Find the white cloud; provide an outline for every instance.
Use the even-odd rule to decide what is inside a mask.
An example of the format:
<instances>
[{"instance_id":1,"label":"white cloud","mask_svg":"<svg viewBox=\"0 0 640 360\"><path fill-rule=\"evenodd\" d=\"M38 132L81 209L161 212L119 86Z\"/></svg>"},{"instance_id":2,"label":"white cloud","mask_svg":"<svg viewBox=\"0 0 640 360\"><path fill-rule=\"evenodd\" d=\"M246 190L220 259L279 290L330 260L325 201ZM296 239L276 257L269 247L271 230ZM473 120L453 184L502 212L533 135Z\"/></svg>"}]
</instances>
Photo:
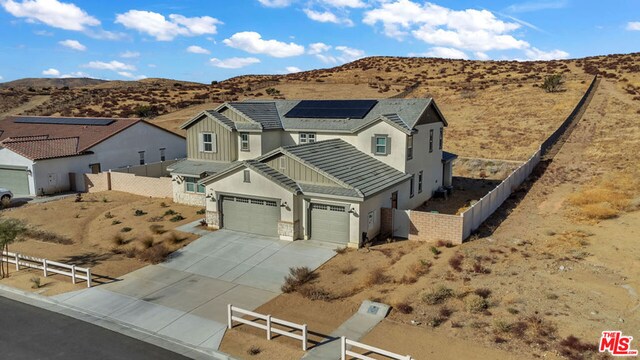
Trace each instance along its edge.
<instances>
[{"instance_id":1,"label":"white cloud","mask_svg":"<svg viewBox=\"0 0 640 360\"><path fill-rule=\"evenodd\" d=\"M202 47L194 45L187 47L186 51L191 53L198 54L210 54L210 51Z\"/></svg>"},{"instance_id":2,"label":"white cloud","mask_svg":"<svg viewBox=\"0 0 640 360\"><path fill-rule=\"evenodd\" d=\"M148 77L144 75L136 75L126 71L119 71L117 72L120 76L136 80L144 79Z\"/></svg>"},{"instance_id":3,"label":"white cloud","mask_svg":"<svg viewBox=\"0 0 640 360\"><path fill-rule=\"evenodd\" d=\"M64 3L57 0L24 0L20 3L13 0L4 0L0 3L4 9L15 17L24 18L32 22L39 22L57 28L75 31L82 31L87 29L88 27L100 25L100 21L72 3Z\"/></svg>"},{"instance_id":4,"label":"white cloud","mask_svg":"<svg viewBox=\"0 0 640 360\"><path fill-rule=\"evenodd\" d=\"M325 52L331 49L331 46L320 42L318 43L313 43L309 45L309 48L308 53L314 55L319 54L323 52Z\"/></svg>"},{"instance_id":5,"label":"white cloud","mask_svg":"<svg viewBox=\"0 0 640 360\"><path fill-rule=\"evenodd\" d=\"M35 34L39 36L53 36L54 34L54 33L49 31L43 30L37 30L39 31L34 31L34 35Z\"/></svg>"},{"instance_id":6,"label":"white cloud","mask_svg":"<svg viewBox=\"0 0 640 360\"><path fill-rule=\"evenodd\" d=\"M136 67L132 65L123 63L115 60L109 62L95 61L90 62L82 66L89 68L102 70L121 71L135 71Z\"/></svg>"},{"instance_id":7,"label":"white cloud","mask_svg":"<svg viewBox=\"0 0 640 360\"><path fill-rule=\"evenodd\" d=\"M140 54L139 52L131 51L126 51L122 53L121 52L120 57L125 58L136 58L140 56Z\"/></svg>"},{"instance_id":8,"label":"white cloud","mask_svg":"<svg viewBox=\"0 0 640 360\"><path fill-rule=\"evenodd\" d=\"M468 59L468 55L464 52L460 50L452 48L442 47L434 47L427 51L424 55L428 57L442 58L449 59Z\"/></svg>"},{"instance_id":9,"label":"white cloud","mask_svg":"<svg viewBox=\"0 0 640 360\"><path fill-rule=\"evenodd\" d=\"M324 63L330 64L345 63L359 59L365 56L365 51L345 46L339 46L333 47L323 43L314 43L309 45L308 54L313 55ZM339 53L330 52L333 49Z\"/></svg>"},{"instance_id":10,"label":"white cloud","mask_svg":"<svg viewBox=\"0 0 640 360\"><path fill-rule=\"evenodd\" d=\"M3 76L0 76L0 80L3 80L4 79Z\"/></svg>"},{"instance_id":11,"label":"white cloud","mask_svg":"<svg viewBox=\"0 0 640 360\"><path fill-rule=\"evenodd\" d=\"M60 71L54 68L50 68L41 72L43 73L41 74L48 76L56 76L54 77L60 76Z\"/></svg>"},{"instance_id":12,"label":"white cloud","mask_svg":"<svg viewBox=\"0 0 640 360\"><path fill-rule=\"evenodd\" d=\"M305 51L304 47L293 42L287 43L275 40L264 40L258 32L239 32L229 38L224 40L223 43L231 47L235 48L254 54L265 54L274 57L281 58L302 55Z\"/></svg>"},{"instance_id":13,"label":"white cloud","mask_svg":"<svg viewBox=\"0 0 640 360\"><path fill-rule=\"evenodd\" d=\"M506 10L509 12L518 13L531 12L550 9L559 9L567 7L569 4L569 0L536 0L538 1L533 1L515 4L509 6Z\"/></svg>"},{"instance_id":14,"label":"white cloud","mask_svg":"<svg viewBox=\"0 0 640 360\"><path fill-rule=\"evenodd\" d=\"M534 47L525 50L525 54L529 60L545 60L564 59L568 58L570 54L567 52L560 50L553 50L546 52L538 49Z\"/></svg>"},{"instance_id":15,"label":"white cloud","mask_svg":"<svg viewBox=\"0 0 640 360\"><path fill-rule=\"evenodd\" d=\"M151 68L155 68L158 66L155 64L148 64L147 66Z\"/></svg>"},{"instance_id":16,"label":"white cloud","mask_svg":"<svg viewBox=\"0 0 640 360\"><path fill-rule=\"evenodd\" d=\"M260 63L259 59L251 57L242 58L236 57L221 60L217 58L211 58L210 61L211 65L222 68L231 69L236 69L248 66L254 64Z\"/></svg>"},{"instance_id":17,"label":"white cloud","mask_svg":"<svg viewBox=\"0 0 640 360\"><path fill-rule=\"evenodd\" d=\"M490 59L489 55L483 52L475 52L474 54L477 59L482 60L488 60Z\"/></svg>"},{"instance_id":18,"label":"white cloud","mask_svg":"<svg viewBox=\"0 0 640 360\"><path fill-rule=\"evenodd\" d=\"M88 74L84 72L72 72L72 73L60 75L59 77L62 78L90 78L92 77Z\"/></svg>"},{"instance_id":19,"label":"white cloud","mask_svg":"<svg viewBox=\"0 0 640 360\"><path fill-rule=\"evenodd\" d=\"M207 34L217 34L217 29L216 25L223 23L218 20L208 16L188 18L184 16L176 14L170 14L167 20L162 14L148 11L134 10L130 10L123 14L117 14L115 22L121 24L127 28L136 30L142 33L150 35L159 41L170 41L179 36L197 36Z\"/></svg>"},{"instance_id":20,"label":"white cloud","mask_svg":"<svg viewBox=\"0 0 640 360\"><path fill-rule=\"evenodd\" d=\"M342 8L342 7L353 8L362 8L366 6L366 5L363 1L359 0L321 0L321 2L325 4L330 6Z\"/></svg>"},{"instance_id":21,"label":"white cloud","mask_svg":"<svg viewBox=\"0 0 640 360\"><path fill-rule=\"evenodd\" d=\"M69 40L60 41L59 44L68 48L79 51L84 51L87 49L85 45L81 44L80 42L76 40L72 40L68 39Z\"/></svg>"},{"instance_id":22,"label":"white cloud","mask_svg":"<svg viewBox=\"0 0 640 360\"><path fill-rule=\"evenodd\" d=\"M640 22L628 22L626 28L627 30L632 31L640 31Z\"/></svg>"},{"instance_id":23,"label":"white cloud","mask_svg":"<svg viewBox=\"0 0 640 360\"><path fill-rule=\"evenodd\" d=\"M263 6L270 7L286 7L292 4L293 0L258 0Z\"/></svg>"},{"instance_id":24,"label":"white cloud","mask_svg":"<svg viewBox=\"0 0 640 360\"><path fill-rule=\"evenodd\" d=\"M288 73L297 73L302 71L303 70L299 68L294 66L289 66L285 68ZM0 78L1 80L1 76Z\"/></svg>"},{"instance_id":25,"label":"white cloud","mask_svg":"<svg viewBox=\"0 0 640 360\"><path fill-rule=\"evenodd\" d=\"M303 10L309 19L319 22L328 23L343 24L349 26L354 26L353 22L347 18L340 18L332 12L328 11L320 12L309 9L305 9Z\"/></svg>"},{"instance_id":26,"label":"white cloud","mask_svg":"<svg viewBox=\"0 0 640 360\"><path fill-rule=\"evenodd\" d=\"M334 48L342 53L336 58L341 62L350 62L361 58L365 56L365 52L363 50L351 48L346 46L337 46Z\"/></svg>"}]
</instances>

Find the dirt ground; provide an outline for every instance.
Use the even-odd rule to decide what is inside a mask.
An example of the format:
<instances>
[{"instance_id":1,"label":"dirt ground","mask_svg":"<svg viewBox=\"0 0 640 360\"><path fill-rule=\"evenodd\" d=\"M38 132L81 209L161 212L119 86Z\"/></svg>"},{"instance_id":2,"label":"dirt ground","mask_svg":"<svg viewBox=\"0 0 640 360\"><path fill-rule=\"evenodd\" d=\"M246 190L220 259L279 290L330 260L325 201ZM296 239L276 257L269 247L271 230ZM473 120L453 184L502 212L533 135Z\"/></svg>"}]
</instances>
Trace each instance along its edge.
<instances>
[{"instance_id":1,"label":"dirt ground","mask_svg":"<svg viewBox=\"0 0 640 360\"><path fill-rule=\"evenodd\" d=\"M453 177L452 183L453 189L452 193L445 198L432 198L416 209L417 211L432 212L437 212L443 214L449 214L456 215L462 213L475 202L479 200L483 197L490 191L500 184L500 180L480 179L461 177Z\"/></svg>"},{"instance_id":2,"label":"dirt ground","mask_svg":"<svg viewBox=\"0 0 640 360\"><path fill-rule=\"evenodd\" d=\"M170 252L186 245L195 239L194 235L172 230L175 228L203 217L197 213L200 208L173 203L170 199L158 199L111 191L84 195L81 202L76 202L75 196L45 203L29 204L0 211L0 217L22 219L30 228L43 231L47 237L44 241L28 238L10 246L10 251L22 254L91 268L97 283L106 282L142 267L148 264L133 249L141 251L153 245L164 244ZM0 284L10 285L26 290L37 291L47 296L82 288L85 284L72 285L70 278L57 275L44 279L41 272L29 270L12 273L10 278L1 280ZM38 275L45 286L39 289L32 289L30 278ZM178 214L185 218L178 221L170 221ZM164 214L169 211L175 215ZM151 226L157 228L153 232Z\"/></svg>"},{"instance_id":3,"label":"dirt ground","mask_svg":"<svg viewBox=\"0 0 640 360\"><path fill-rule=\"evenodd\" d=\"M312 288L305 297L298 293L284 294L259 308L258 312L309 325L311 330L327 335L350 317L364 299L381 301L394 307L388 317L362 340L366 343L420 359L486 359L539 358L595 359L603 357L593 350L603 330L616 329L635 337L640 325L640 251L637 245L640 229L640 186L625 190L625 208L608 219L589 217L582 207L570 201L578 194L595 189L613 179L623 184L638 178L637 159L632 155L640 151L640 132L636 122L640 104L622 92L615 82L603 80L588 110L562 149L551 162L539 167L537 182L521 187L470 241L455 247L405 241L375 246L369 249L351 250L338 255L316 271L317 278L305 286ZM225 337L222 346L235 355L246 358L246 344L258 343L261 333L239 326ZM265 347L264 356L295 351L297 344L283 338L271 342L280 344L280 351ZM612 199L603 199L602 204L611 205Z\"/></svg>"}]
</instances>

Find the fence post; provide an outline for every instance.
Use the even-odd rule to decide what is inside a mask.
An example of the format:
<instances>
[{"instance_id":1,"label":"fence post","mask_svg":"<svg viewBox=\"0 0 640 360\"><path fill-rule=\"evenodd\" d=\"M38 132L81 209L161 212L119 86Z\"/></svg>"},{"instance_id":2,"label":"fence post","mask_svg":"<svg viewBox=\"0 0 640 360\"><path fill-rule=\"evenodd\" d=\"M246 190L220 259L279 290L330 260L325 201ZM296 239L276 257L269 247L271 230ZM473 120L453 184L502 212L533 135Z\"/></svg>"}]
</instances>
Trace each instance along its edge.
<instances>
[{"instance_id":1,"label":"fence post","mask_svg":"<svg viewBox=\"0 0 640 360\"><path fill-rule=\"evenodd\" d=\"M302 347L303 351L307 351L307 345L308 333L307 324L305 324L303 325L302 334L303 340Z\"/></svg>"},{"instance_id":2,"label":"fence post","mask_svg":"<svg viewBox=\"0 0 640 360\"><path fill-rule=\"evenodd\" d=\"M75 284L76 284L76 270L75 265L72 265L71 269L72 275L72 283Z\"/></svg>"},{"instance_id":3,"label":"fence post","mask_svg":"<svg viewBox=\"0 0 640 360\"><path fill-rule=\"evenodd\" d=\"M228 317L228 325L227 323L228 329L232 329L233 326L232 321L232 305L230 304L229 303L227 307Z\"/></svg>"},{"instance_id":4,"label":"fence post","mask_svg":"<svg viewBox=\"0 0 640 360\"><path fill-rule=\"evenodd\" d=\"M87 286L89 289L92 285L92 280L91 269L89 268L87 268L86 272L87 282Z\"/></svg>"},{"instance_id":5,"label":"fence post","mask_svg":"<svg viewBox=\"0 0 640 360\"><path fill-rule=\"evenodd\" d=\"M47 261L46 259L42 259L43 267L44 278L45 277L49 276L48 275L48 268Z\"/></svg>"},{"instance_id":6,"label":"fence post","mask_svg":"<svg viewBox=\"0 0 640 360\"><path fill-rule=\"evenodd\" d=\"M346 360L346 338L347 337L343 336L341 338L341 360Z\"/></svg>"},{"instance_id":7,"label":"fence post","mask_svg":"<svg viewBox=\"0 0 640 360\"><path fill-rule=\"evenodd\" d=\"M267 329L266 328L267 334L267 340L271 340L271 315L267 315L266 319L266 323Z\"/></svg>"},{"instance_id":8,"label":"fence post","mask_svg":"<svg viewBox=\"0 0 640 360\"><path fill-rule=\"evenodd\" d=\"M21 254L17 253L15 255L15 259L16 271L19 271L20 269L19 265L20 255Z\"/></svg>"}]
</instances>

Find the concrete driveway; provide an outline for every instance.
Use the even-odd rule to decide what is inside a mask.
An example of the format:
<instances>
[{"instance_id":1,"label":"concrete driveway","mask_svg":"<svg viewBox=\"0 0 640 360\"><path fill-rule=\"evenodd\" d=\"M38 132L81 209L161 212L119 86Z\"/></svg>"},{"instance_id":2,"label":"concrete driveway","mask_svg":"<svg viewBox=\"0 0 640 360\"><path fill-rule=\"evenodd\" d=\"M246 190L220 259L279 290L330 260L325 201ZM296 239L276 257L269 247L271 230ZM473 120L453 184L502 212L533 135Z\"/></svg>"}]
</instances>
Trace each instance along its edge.
<instances>
[{"instance_id":1,"label":"concrete driveway","mask_svg":"<svg viewBox=\"0 0 640 360\"><path fill-rule=\"evenodd\" d=\"M284 277L292 266L307 266L314 270L335 255L335 245L326 245L304 241L291 242L225 230L205 233L201 238L173 254L168 261L160 265L148 266L123 276L121 281L71 293L64 294L54 297L57 301L93 314L122 322L131 326L206 352L217 350L226 328L226 305L232 304L249 310L253 310L278 295Z\"/></svg>"}]
</instances>

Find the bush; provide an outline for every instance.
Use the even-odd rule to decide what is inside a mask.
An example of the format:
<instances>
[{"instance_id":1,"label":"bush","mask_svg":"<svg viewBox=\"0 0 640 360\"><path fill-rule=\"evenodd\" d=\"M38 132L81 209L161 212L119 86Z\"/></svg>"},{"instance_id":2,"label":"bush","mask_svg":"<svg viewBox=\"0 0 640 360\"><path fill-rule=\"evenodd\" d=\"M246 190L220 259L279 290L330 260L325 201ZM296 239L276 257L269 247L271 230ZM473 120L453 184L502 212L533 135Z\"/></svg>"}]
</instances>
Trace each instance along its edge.
<instances>
[{"instance_id":1,"label":"bush","mask_svg":"<svg viewBox=\"0 0 640 360\"><path fill-rule=\"evenodd\" d=\"M164 216L169 216L177 214L174 210L170 209L165 211Z\"/></svg>"},{"instance_id":2,"label":"bush","mask_svg":"<svg viewBox=\"0 0 640 360\"><path fill-rule=\"evenodd\" d=\"M169 204L168 206L165 202L161 202L160 204L160 208L161 207L165 208L169 206Z\"/></svg>"},{"instance_id":3,"label":"bush","mask_svg":"<svg viewBox=\"0 0 640 360\"><path fill-rule=\"evenodd\" d=\"M186 238L181 237L176 233L172 231L173 232L169 232L164 238L164 240L168 243L172 245L175 245L180 243L186 239Z\"/></svg>"},{"instance_id":4,"label":"bush","mask_svg":"<svg viewBox=\"0 0 640 360\"><path fill-rule=\"evenodd\" d=\"M450 298L454 296L454 291L442 285L435 289L430 292L423 295L422 299L426 304L430 305L434 305L441 304Z\"/></svg>"},{"instance_id":5,"label":"bush","mask_svg":"<svg viewBox=\"0 0 640 360\"><path fill-rule=\"evenodd\" d=\"M105 218L108 219L114 218L114 214L113 216L110 212L106 212L104 215Z\"/></svg>"},{"instance_id":6,"label":"bush","mask_svg":"<svg viewBox=\"0 0 640 360\"><path fill-rule=\"evenodd\" d=\"M138 209L136 211L135 209L134 216L142 216L148 214L142 210Z\"/></svg>"},{"instance_id":7,"label":"bush","mask_svg":"<svg viewBox=\"0 0 640 360\"><path fill-rule=\"evenodd\" d=\"M123 227L121 230L121 232L129 232L133 229L130 227Z\"/></svg>"},{"instance_id":8,"label":"bush","mask_svg":"<svg viewBox=\"0 0 640 360\"><path fill-rule=\"evenodd\" d=\"M30 281L32 284L32 289L38 289L42 286L41 283L41 278L36 276L32 276L34 277L31 277Z\"/></svg>"},{"instance_id":9,"label":"bush","mask_svg":"<svg viewBox=\"0 0 640 360\"><path fill-rule=\"evenodd\" d=\"M298 292L305 298L311 300L330 301L336 298L330 293L322 288L311 285L306 285L299 288Z\"/></svg>"},{"instance_id":10,"label":"bush","mask_svg":"<svg viewBox=\"0 0 640 360\"><path fill-rule=\"evenodd\" d=\"M563 82L562 75L558 74L552 74L554 75L549 75L545 77L542 87L545 91L550 93L553 92L557 92L561 90L561 86Z\"/></svg>"},{"instance_id":11,"label":"bush","mask_svg":"<svg viewBox=\"0 0 640 360\"><path fill-rule=\"evenodd\" d=\"M349 247L345 246L343 247L337 247L333 250L337 253L335 254L343 254L347 252L348 248Z\"/></svg>"},{"instance_id":12,"label":"bush","mask_svg":"<svg viewBox=\"0 0 640 360\"><path fill-rule=\"evenodd\" d=\"M479 288L474 291L474 293L477 295L485 299L486 299L490 296L492 292L490 289L486 288Z\"/></svg>"},{"instance_id":13,"label":"bush","mask_svg":"<svg viewBox=\"0 0 640 360\"><path fill-rule=\"evenodd\" d=\"M40 241L65 245L69 245L73 244L73 240L64 236L59 235L53 232L36 229L26 229L22 235L29 238Z\"/></svg>"},{"instance_id":14,"label":"bush","mask_svg":"<svg viewBox=\"0 0 640 360\"><path fill-rule=\"evenodd\" d=\"M449 265L455 270L459 272L463 271L461 266L465 257L461 254L459 253L455 253L449 260Z\"/></svg>"},{"instance_id":15,"label":"bush","mask_svg":"<svg viewBox=\"0 0 640 360\"><path fill-rule=\"evenodd\" d=\"M465 299L465 305L467 310L472 313L480 313L485 311L489 306L489 302L485 299L475 294L472 294Z\"/></svg>"},{"instance_id":16,"label":"bush","mask_svg":"<svg viewBox=\"0 0 640 360\"><path fill-rule=\"evenodd\" d=\"M384 274L384 270L381 268L374 268L369 274L366 281L366 285L370 286L382 284L388 282L389 280L388 276Z\"/></svg>"},{"instance_id":17,"label":"bush","mask_svg":"<svg viewBox=\"0 0 640 360\"><path fill-rule=\"evenodd\" d=\"M164 234L166 231L163 225L157 224L153 224L149 226L150 231L154 234L159 234L157 235Z\"/></svg>"},{"instance_id":18,"label":"bush","mask_svg":"<svg viewBox=\"0 0 640 360\"><path fill-rule=\"evenodd\" d=\"M147 249L153 246L154 242L154 240L152 236L148 235L146 236L145 236L140 239L140 243L142 244L144 249Z\"/></svg>"},{"instance_id":19,"label":"bush","mask_svg":"<svg viewBox=\"0 0 640 360\"><path fill-rule=\"evenodd\" d=\"M199 209L197 212L196 210L196 214L201 215L206 213L206 209Z\"/></svg>"},{"instance_id":20,"label":"bush","mask_svg":"<svg viewBox=\"0 0 640 360\"><path fill-rule=\"evenodd\" d=\"M113 220L111 224L112 225L116 225L121 224L121 221L119 220Z\"/></svg>"},{"instance_id":21,"label":"bush","mask_svg":"<svg viewBox=\"0 0 640 360\"><path fill-rule=\"evenodd\" d=\"M117 234L113 236L111 241L113 245L117 246L121 246L127 243L124 237L120 234Z\"/></svg>"},{"instance_id":22,"label":"bush","mask_svg":"<svg viewBox=\"0 0 640 360\"><path fill-rule=\"evenodd\" d=\"M435 256L437 256L441 254L441 252L437 247L433 246L432 247L431 245L430 250L434 255Z\"/></svg>"},{"instance_id":23,"label":"bush","mask_svg":"<svg viewBox=\"0 0 640 360\"><path fill-rule=\"evenodd\" d=\"M317 275L312 272L308 267L304 266L305 267L289 267L289 275L285 276L284 283L280 289L285 293L289 293L293 292L297 290L303 285L308 282L314 279Z\"/></svg>"},{"instance_id":24,"label":"bush","mask_svg":"<svg viewBox=\"0 0 640 360\"><path fill-rule=\"evenodd\" d=\"M402 302L395 305L394 308L403 314L409 314L413 312L413 307L407 303L403 302Z\"/></svg>"},{"instance_id":25,"label":"bush","mask_svg":"<svg viewBox=\"0 0 640 360\"><path fill-rule=\"evenodd\" d=\"M153 264L158 264L164 261L170 252L168 248L162 243L155 244L155 245L138 253L138 258L142 261L147 262Z\"/></svg>"},{"instance_id":26,"label":"bush","mask_svg":"<svg viewBox=\"0 0 640 360\"><path fill-rule=\"evenodd\" d=\"M345 275L349 275L356 271L357 269L357 268L350 264L340 269L341 273Z\"/></svg>"},{"instance_id":27,"label":"bush","mask_svg":"<svg viewBox=\"0 0 640 360\"><path fill-rule=\"evenodd\" d=\"M260 354L263 351L257 346L253 345L247 350L247 354L253 356Z\"/></svg>"},{"instance_id":28,"label":"bush","mask_svg":"<svg viewBox=\"0 0 640 360\"><path fill-rule=\"evenodd\" d=\"M171 218L170 219L171 222L178 222L185 219L186 218L179 214L176 215Z\"/></svg>"}]
</instances>

